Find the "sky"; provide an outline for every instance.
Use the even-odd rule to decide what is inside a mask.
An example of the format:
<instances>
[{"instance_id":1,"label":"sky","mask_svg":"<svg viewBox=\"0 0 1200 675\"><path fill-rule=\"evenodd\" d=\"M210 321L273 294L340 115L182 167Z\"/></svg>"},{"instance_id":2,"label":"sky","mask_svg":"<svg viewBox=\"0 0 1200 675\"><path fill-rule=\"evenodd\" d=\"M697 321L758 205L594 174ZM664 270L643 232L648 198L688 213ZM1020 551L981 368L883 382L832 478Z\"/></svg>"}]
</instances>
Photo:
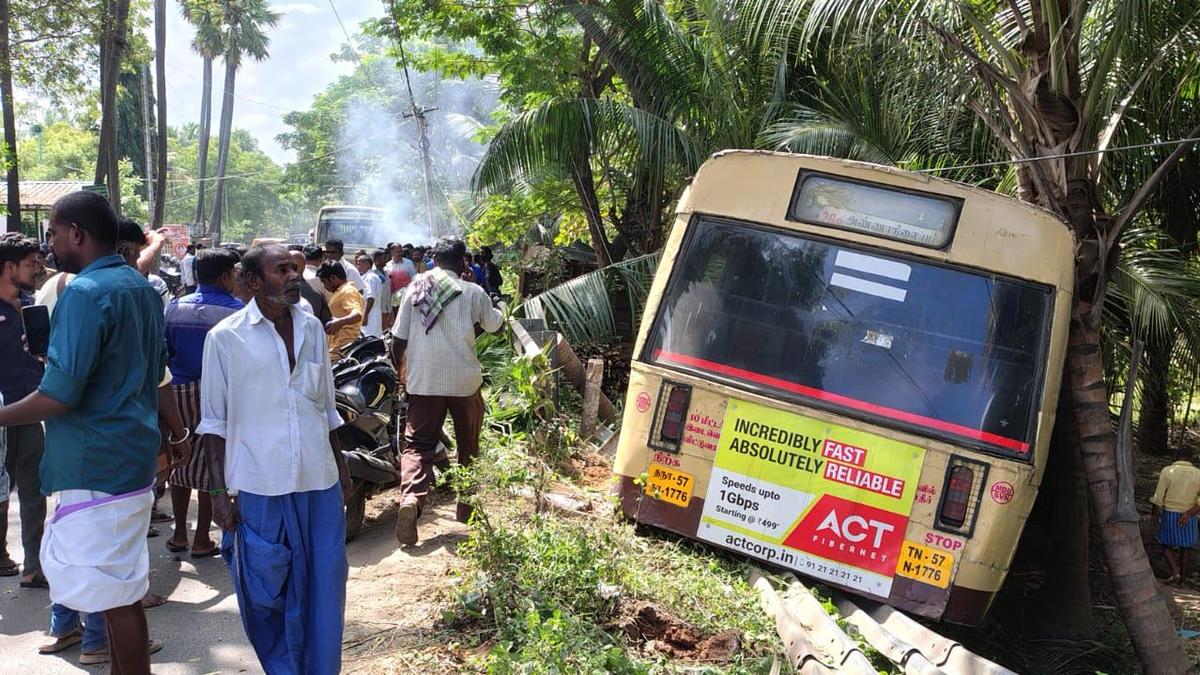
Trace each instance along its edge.
<instances>
[{"instance_id":1,"label":"sky","mask_svg":"<svg viewBox=\"0 0 1200 675\"><path fill-rule=\"evenodd\" d=\"M330 4L335 5L346 30L353 36L362 20L381 17L385 12L383 0L287 0L272 2L272 9L284 15L271 33L270 56L262 62L245 61L238 73L235 90L234 127L247 130L258 139L264 152L280 163L294 159L293 153L281 147L275 140L276 135L288 129L281 117L289 111L308 109L313 97L338 77L353 71L353 64L333 62L329 57L347 40ZM194 31L182 16L178 0L168 0L166 80L169 124L173 126L199 121L203 61L190 48ZM224 67L219 60L214 63L213 130L215 136L219 118Z\"/></svg>"}]
</instances>

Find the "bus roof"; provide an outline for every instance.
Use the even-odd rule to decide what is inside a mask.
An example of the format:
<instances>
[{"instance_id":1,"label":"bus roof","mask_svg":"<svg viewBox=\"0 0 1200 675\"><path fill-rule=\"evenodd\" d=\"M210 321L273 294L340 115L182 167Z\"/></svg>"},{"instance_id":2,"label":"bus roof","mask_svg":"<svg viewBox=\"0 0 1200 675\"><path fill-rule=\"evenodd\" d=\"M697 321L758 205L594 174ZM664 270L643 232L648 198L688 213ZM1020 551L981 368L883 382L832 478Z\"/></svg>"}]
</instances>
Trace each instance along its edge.
<instances>
[{"instance_id":1,"label":"bus roof","mask_svg":"<svg viewBox=\"0 0 1200 675\"><path fill-rule=\"evenodd\" d=\"M355 205L326 205L319 208L319 213L323 213L327 211L336 211L340 210L353 211L361 211L375 213L381 216L385 213L382 209L375 207Z\"/></svg>"},{"instance_id":2,"label":"bus roof","mask_svg":"<svg viewBox=\"0 0 1200 675\"><path fill-rule=\"evenodd\" d=\"M824 157L764 151L733 150L716 153L703 164L679 201L678 214L704 213L711 214L842 239L1004 274L1052 285L1070 292L1074 284L1074 237L1068 226L1050 211L994 192L953 181L874 164ZM963 200L958 226L948 246L937 249L869 234L788 219L798 179L803 169L885 186L948 196Z\"/></svg>"}]
</instances>

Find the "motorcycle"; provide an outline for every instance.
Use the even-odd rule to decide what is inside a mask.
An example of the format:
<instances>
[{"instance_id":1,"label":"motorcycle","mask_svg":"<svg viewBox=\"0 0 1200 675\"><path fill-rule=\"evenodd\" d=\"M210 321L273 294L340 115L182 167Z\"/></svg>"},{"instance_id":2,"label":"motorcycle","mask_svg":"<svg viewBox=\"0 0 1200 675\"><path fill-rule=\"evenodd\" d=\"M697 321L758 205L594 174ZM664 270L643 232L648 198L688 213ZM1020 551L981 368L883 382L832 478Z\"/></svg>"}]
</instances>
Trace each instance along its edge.
<instances>
[{"instance_id":1,"label":"motorcycle","mask_svg":"<svg viewBox=\"0 0 1200 675\"><path fill-rule=\"evenodd\" d=\"M352 493L346 508L346 540L350 540L359 534L364 523L366 502L374 496L401 483L400 458L404 443L407 401L402 392L384 340L376 337L361 337L343 349L341 359L333 365L335 407L345 423L335 431L341 443L352 486ZM435 468L445 472L450 466L446 448L451 445L444 432L434 457Z\"/></svg>"}]
</instances>

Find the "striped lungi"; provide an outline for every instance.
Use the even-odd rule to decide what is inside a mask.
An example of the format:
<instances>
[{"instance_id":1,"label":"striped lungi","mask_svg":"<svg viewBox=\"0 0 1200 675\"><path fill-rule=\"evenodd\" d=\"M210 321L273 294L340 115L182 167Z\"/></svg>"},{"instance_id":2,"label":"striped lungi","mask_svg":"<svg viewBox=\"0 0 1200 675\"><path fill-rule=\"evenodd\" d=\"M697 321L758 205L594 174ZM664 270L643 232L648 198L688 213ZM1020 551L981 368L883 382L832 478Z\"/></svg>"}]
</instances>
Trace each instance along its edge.
<instances>
[{"instance_id":1,"label":"striped lungi","mask_svg":"<svg viewBox=\"0 0 1200 675\"><path fill-rule=\"evenodd\" d=\"M1186 524L1182 527L1177 524L1182 513L1167 510L1163 510L1160 517L1160 522L1157 537L1161 545L1174 548L1194 548L1197 542L1198 528L1197 517L1193 516L1187 520Z\"/></svg>"},{"instance_id":2,"label":"striped lungi","mask_svg":"<svg viewBox=\"0 0 1200 675\"><path fill-rule=\"evenodd\" d=\"M195 381L185 384L172 385L179 407L183 423L191 434L188 441L191 448L191 456L187 463L173 470L170 477L171 484L200 490L209 490L213 489L207 457L199 437L194 433L201 419L200 404L200 381Z\"/></svg>"}]
</instances>

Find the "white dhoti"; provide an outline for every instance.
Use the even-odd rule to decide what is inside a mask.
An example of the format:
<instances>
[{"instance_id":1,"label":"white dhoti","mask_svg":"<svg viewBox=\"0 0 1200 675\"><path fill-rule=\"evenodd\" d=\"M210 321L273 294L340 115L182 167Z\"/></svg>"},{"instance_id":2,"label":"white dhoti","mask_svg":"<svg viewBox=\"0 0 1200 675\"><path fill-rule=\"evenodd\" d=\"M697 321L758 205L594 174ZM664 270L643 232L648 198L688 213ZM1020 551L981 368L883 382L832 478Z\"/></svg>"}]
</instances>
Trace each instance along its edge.
<instances>
[{"instance_id":1,"label":"white dhoti","mask_svg":"<svg viewBox=\"0 0 1200 675\"><path fill-rule=\"evenodd\" d=\"M46 526L41 547L41 564L50 587L51 601L88 614L137 603L148 591L149 560L146 536L154 498L152 485L138 491L117 495L85 490L67 490L55 494L58 500L54 516Z\"/></svg>"}]
</instances>

